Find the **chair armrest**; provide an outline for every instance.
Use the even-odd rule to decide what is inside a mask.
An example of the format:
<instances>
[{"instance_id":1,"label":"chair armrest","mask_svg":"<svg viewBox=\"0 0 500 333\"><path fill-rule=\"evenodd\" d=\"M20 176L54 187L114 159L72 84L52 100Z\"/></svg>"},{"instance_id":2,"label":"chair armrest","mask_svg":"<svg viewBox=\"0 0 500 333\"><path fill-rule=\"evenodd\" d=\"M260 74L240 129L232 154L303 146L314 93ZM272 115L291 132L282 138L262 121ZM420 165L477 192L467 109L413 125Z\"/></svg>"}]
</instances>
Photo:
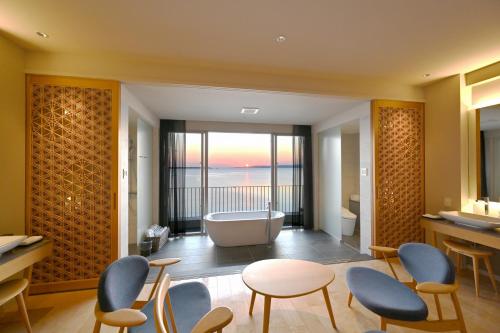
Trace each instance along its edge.
<instances>
[{"instance_id":1,"label":"chair armrest","mask_svg":"<svg viewBox=\"0 0 500 333\"><path fill-rule=\"evenodd\" d=\"M165 259L161 259L153 260L149 262L149 266L154 267L159 267L172 265L177 263L181 261L181 259L179 258L163 258Z\"/></svg>"},{"instance_id":2,"label":"chair armrest","mask_svg":"<svg viewBox=\"0 0 500 333\"><path fill-rule=\"evenodd\" d=\"M198 321L194 328L193 327L192 333L206 333L215 332L221 330L225 327L231 322L233 318L233 314L232 310L226 307L218 307L213 309Z\"/></svg>"},{"instance_id":3,"label":"chair armrest","mask_svg":"<svg viewBox=\"0 0 500 333\"><path fill-rule=\"evenodd\" d=\"M444 284L432 282L425 282L421 283L418 283L415 288L418 291L423 293L434 294L449 294L455 292L458 288L458 284Z\"/></svg>"},{"instance_id":4,"label":"chair armrest","mask_svg":"<svg viewBox=\"0 0 500 333\"><path fill-rule=\"evenodd\" d=\"M120 309L115 311L109 312L103 312L96 308L95 314L98 321L102 323L110 326L119 327L129 327L141 325L147 321L147 316L139 310L133 309Z\"/></svg>"},{"instance_id":5,"label":"chair armrest","mask_svg":"<svg viewBox=\"0 0 500 333\"><path fill-rule=\"evenodd\" d=\"M390 257L395 256L397 256L397 249L391 247L387 247L381 246L371 245L373 246L369 246L369 250L370 249L376 252L380 252Z\"/></svg>"}]
</instances>

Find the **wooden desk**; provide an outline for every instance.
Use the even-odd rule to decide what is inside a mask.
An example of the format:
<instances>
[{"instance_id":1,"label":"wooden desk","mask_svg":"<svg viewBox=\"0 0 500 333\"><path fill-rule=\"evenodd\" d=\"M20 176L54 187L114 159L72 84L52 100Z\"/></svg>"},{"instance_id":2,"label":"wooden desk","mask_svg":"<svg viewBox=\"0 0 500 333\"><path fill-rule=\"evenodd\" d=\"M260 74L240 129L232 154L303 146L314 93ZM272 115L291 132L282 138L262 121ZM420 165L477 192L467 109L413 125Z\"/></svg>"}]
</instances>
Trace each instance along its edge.
<instances>
[{"instance_id":1,"label":"wooden desk","mask_svg":"<svg viewBox=\"0 0 500 333\"><path fill-rule=\"evenodd\" d=\"M0 256L0 281L1 281L15 274L24 270L24 276L31 284L31 275L33 264L42 260L52 254L53 244L51 240L44 240L26 247L18 247ZM28 294L29 285L24 294Z\"/></svg>"},{"instance_id":2,"label":"wooden desk","mask_svg":"<svg viewBox=\"0 0 500 333\"><path fill-rule=\"evenodd\" d=\"M427 243L437 247L437 234L441 234L465 240L500 250L500 229L488 230L484 230L458 225L452 222L445 220L436 220L425 218L421 218L421 225L425 231L425 239Z\"/></svg>"}]
</instances>

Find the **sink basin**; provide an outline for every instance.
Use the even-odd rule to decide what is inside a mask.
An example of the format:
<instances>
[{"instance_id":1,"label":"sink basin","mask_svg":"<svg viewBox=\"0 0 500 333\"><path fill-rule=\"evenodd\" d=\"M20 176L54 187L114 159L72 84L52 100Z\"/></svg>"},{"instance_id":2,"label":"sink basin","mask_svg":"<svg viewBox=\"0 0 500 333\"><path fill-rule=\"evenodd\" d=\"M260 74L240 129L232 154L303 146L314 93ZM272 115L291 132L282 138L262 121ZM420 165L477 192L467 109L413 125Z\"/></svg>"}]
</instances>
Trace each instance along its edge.
<instances>
[{"instance_id":1,"label":"sink basin","mask_svg":"<svg viewBox=\"0 0 500 333\"><path fill-rule=\"evenodd\" d=\"M24 235L22 236L0 236L0 256L4 253L14 248L22 242L28 236Z\"/></svg>"},{"instance_id":2,"label":"sink basin","mask_svg":"<svg viewBox=\"0 0 500 333\"><path fill-rule=\"evenodd\" d=\"M500 218L497 218L489 216L456 211L443 211L439 212L440 216L457 224L482 229L491 229L500 228Z\"/></svg>"}]
</instances>

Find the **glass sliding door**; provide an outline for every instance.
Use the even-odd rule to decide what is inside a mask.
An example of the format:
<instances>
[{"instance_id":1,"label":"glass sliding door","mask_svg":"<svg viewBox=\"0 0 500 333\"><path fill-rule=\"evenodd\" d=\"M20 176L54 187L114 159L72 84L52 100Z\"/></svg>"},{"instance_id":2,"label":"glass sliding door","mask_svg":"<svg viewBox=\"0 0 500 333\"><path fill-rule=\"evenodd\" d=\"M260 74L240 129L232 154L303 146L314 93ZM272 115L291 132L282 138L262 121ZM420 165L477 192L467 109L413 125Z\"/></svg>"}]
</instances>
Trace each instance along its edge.
<instances>
[{"instance_id":1,"label":"glass sliding door","mask_svg":"<svg viewBox=\"0 0 500 333\"><path fill-rule=\"evenodd\" d=\"M274 189L275 193L275 209L285 213L285 225L292 226L299 226L301 223L297 223L297 216L301 214L302 204L303 185L302 182L303 176L301 159L297 157L302 153L299 147L299 141L300 137L289 135L274 135L275 162L274 165L275 185Z\"/></svg>"}]
</instances>

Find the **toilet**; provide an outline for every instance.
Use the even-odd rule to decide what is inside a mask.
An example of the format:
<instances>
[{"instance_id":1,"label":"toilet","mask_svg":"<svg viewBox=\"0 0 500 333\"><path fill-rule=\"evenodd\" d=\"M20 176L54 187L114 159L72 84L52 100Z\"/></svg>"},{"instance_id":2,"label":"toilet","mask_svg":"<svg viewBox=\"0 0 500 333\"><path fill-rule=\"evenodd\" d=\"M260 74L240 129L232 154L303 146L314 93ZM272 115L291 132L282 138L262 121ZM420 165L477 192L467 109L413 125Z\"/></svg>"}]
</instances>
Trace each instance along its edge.
<instances>
[{"instance_id":1,"label":"toilet","mask_svg":"<svg viewBox=\"0 0 500 333\"><path fill-rule=\"evenodd\" d=\"M342 213L341 211L342 219L341 217L342 227L342 234L348 236L352 236L354 233L356 222L357 216L344 207L342 207Z\"/></svg>"}]
</instances>

